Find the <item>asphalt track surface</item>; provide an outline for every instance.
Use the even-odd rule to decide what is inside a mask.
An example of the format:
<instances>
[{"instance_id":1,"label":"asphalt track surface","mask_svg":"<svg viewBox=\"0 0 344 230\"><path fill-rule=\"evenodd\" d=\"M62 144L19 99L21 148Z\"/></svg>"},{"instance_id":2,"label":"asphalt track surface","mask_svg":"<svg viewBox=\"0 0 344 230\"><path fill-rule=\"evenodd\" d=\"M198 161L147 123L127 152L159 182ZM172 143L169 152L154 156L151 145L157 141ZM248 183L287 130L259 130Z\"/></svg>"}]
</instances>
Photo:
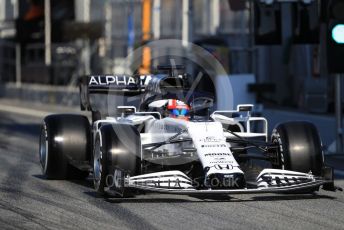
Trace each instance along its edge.
<instances>
[{"instance_id":1,"label":"asphalt track surface","mask_svg":"<svg viewBox=\"0 0 344 230\"><path fill-rule=\"evenodd\" d=\"M90 180L80 181L62 181L46 180L41 177L41 170L38 164L38 139L40 119L36 117L21 115L0 111L0 229L294 229L344 229L344 192L331 192L321 191L314 195L278 195L272 194L220 196L222 197L211 196L195 197L181 195L151 194L142 195L126 199L105 199L96 196ZM344 187L343 174L339 173L336 180L337 185Z\"/></svg>"}]
</instances>

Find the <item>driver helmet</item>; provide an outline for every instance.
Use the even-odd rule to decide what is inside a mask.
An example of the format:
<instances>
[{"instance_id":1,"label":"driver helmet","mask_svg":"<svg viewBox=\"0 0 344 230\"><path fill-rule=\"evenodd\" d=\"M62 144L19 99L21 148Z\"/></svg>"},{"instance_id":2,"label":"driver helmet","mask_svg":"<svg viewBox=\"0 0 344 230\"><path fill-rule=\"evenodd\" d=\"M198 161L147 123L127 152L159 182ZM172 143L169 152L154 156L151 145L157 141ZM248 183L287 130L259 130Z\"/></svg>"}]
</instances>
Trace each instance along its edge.
<instances>
[{"instance_id":1,"label":"driver helmet","mask_svg":"<svg viewBox=\"0 0 344 230\"><path fill-rule=\"evenodd\" d=\"M189 120L189 118L190 106L183 102L179 100L175 99L169 99L168 101L167 108L168 112L169 110L169 117L180 119Z\"/></svg>"}]
</instances>

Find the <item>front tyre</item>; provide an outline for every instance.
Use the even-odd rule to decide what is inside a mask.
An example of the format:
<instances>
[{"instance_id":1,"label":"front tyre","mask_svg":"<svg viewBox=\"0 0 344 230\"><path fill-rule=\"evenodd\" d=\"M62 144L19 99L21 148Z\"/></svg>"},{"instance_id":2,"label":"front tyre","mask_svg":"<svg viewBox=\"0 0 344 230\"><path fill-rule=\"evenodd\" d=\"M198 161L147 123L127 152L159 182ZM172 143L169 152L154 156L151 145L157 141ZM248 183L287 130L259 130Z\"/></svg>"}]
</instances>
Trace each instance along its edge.
<instances>
[{"instance_id":1,"label":"front tyre","mask_svg":"<svg viewBox=\"0 0 344 230\"><path fill-rule=\"evenodd\" d=\"M277 125L274 129L272 135L272 142L278 144L278 154L279 162L276 166L277 168L294 171L306 173L312 172L312 174L317 176L321 176L324 163L324 158L322 148L321 140L319 136L318 132L316 128L312 123L306 122L288 122Z\"/></svg>"},{"instance_id":2,"label":"front tyre","mask_svg":"<svg viewBox=\"0 0 344 230\"><path fill-rule=\"evenodd\" d=\"M139 157L141 153L141 147L140 134L134 126L125 124L116 124L112 125L105 125L101 127L95 138L93 158L93 167L94 187L98 194L103 195L107 194L106 188L111 189L122 196L125 192L124 184L122 184L115 179L119 172L131 176L137 175L139 168Z\"/></svg>"}]
</instances>

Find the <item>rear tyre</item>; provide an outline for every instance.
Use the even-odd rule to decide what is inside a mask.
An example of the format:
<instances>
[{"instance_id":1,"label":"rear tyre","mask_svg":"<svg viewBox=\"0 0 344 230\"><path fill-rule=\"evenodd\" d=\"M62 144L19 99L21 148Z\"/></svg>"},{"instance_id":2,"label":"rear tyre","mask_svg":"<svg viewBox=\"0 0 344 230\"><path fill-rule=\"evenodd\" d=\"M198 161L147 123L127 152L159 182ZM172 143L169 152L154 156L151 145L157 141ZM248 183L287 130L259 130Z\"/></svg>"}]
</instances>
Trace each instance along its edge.
<instances>
[{"instance_id":1,"label":"rear tyre","mask_svg":"<svg viewBox=\"0 0 344 230\"><path fill-rule=\"evenodd\" d=\"M78 162L84 162L89 160L90 156L90 134L91 136L89 122L86 117L79 115L50 115L45 118L41 130L39 152L39 157L43 175L48 179L82 179L89 175L88 171L82 171L74 167L70 163L71 161Z\"/></svg>"},{"instance_id":2,"label":"rear tyre","mask_svg":"<svg viewBox=\"0 0 344 230\"><path fill-rule=\"evenodd\" d=\"M115 173L122 172L126 175L132 176L137 175L139 168L139 158L141 151L141 141L139 132L134 126L125 124L117 124L113 125L105 125L101 127L95 138L93 158L93 164L94 186L99 195L106 195L106 188L110 188L121 195L125 195L128 191L123 186L122 181L116 181ZM120 183L122 185L118 187Z\"/></svg>"}]
</instances>

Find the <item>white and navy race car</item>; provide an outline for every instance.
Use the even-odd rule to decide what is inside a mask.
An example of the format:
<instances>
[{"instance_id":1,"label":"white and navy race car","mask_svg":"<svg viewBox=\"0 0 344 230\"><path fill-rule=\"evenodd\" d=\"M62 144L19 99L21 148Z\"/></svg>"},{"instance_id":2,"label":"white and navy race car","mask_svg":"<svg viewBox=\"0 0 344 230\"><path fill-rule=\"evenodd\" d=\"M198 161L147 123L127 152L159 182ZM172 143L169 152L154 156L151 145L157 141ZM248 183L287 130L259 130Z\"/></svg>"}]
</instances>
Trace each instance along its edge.
<instances>
[{"instance_id":1,"label":"white and navy race car","mask_svg":"<svg viewBox=\"0 0 344 230\"><path fill-rule=\"evenodd\" d=\"M228 194L251 193L311 193L321 189L336 191L333 180L333 169L324 165L322 146L316 127L312 123L299 121L278 124L269 138L268 134L268 123L265 118L252 116L253 104L237 105L236 110L220 111L213 110L216 99L210 95L188 91L186 75L174 76L172 72L142 77L120 75L116 76L90 76L81 79L81 108L92 112L92 123L87 117L80 115L59 114L47 116L43 122L40 140L39 156L44 176L49 179L65 179L86 178L91 173L97 193L123 196L134 191L148 191L181 194ZM106 112L100 111L100 107L92 97L97 94L107 94ZM124 105L113 106L112 95L127 98Z\"/></svg>"}]
</instances>

